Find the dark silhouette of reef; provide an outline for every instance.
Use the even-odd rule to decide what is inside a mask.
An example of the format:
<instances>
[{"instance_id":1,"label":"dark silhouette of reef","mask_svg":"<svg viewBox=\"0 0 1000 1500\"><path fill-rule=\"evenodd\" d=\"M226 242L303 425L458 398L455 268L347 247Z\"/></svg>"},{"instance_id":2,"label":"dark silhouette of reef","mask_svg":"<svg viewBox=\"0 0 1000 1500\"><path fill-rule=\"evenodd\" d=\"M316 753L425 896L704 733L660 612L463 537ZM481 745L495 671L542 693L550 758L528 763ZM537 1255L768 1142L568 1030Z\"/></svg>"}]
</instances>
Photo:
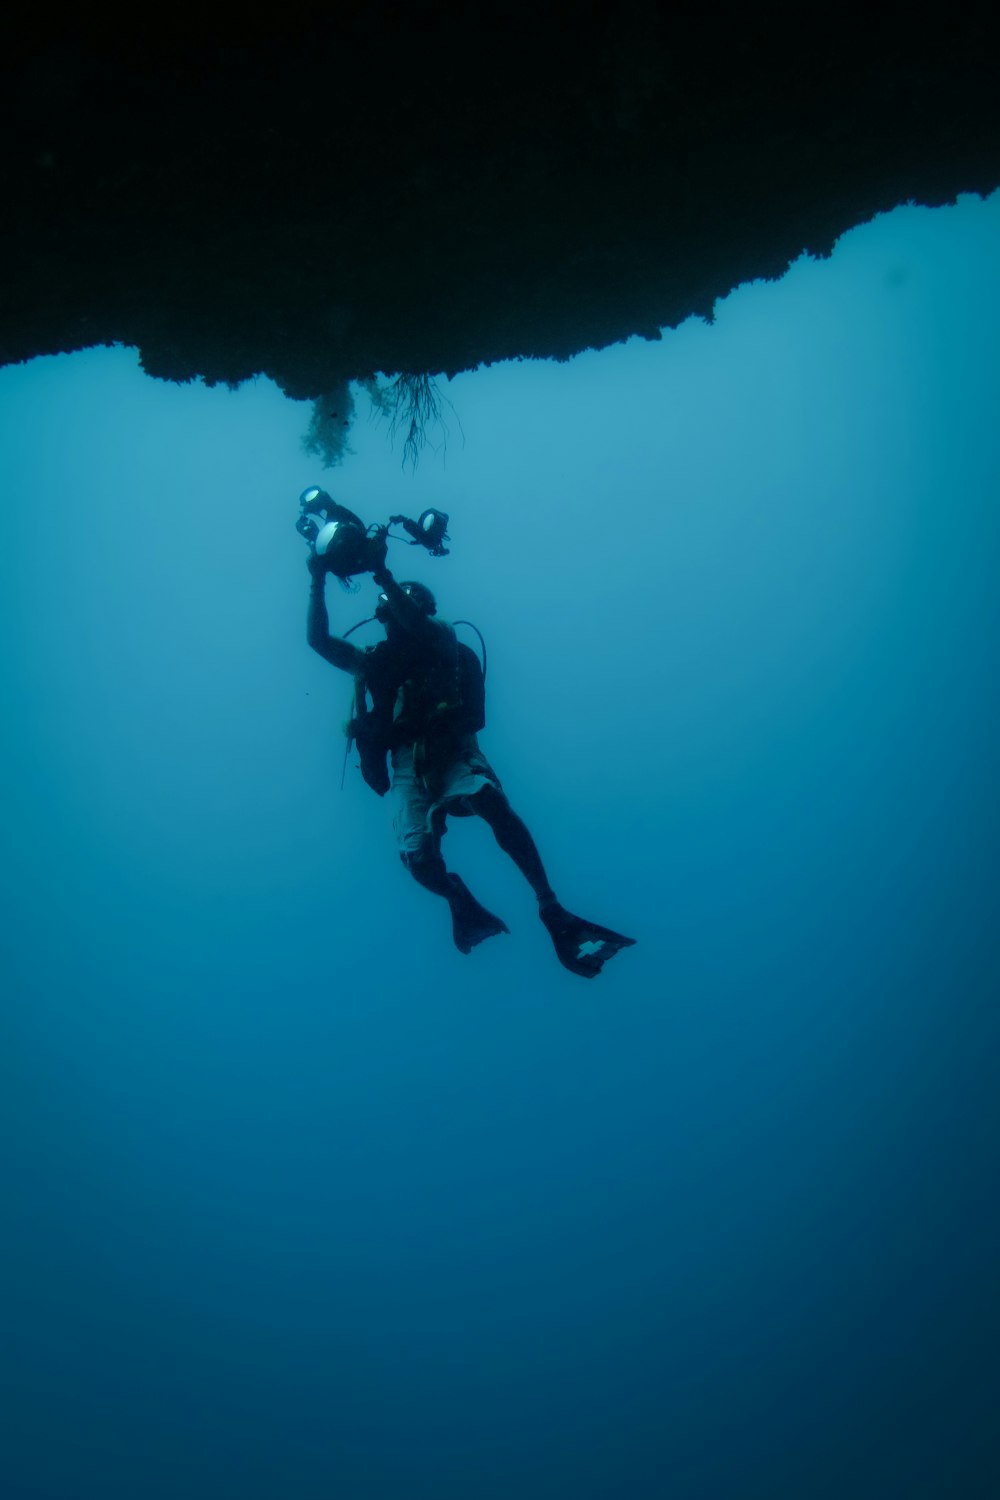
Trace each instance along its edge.
<instances>
[{"instance_id":1,"label":"dark silhouette of reef","mask_svg":"<svg viewBox=\"0 0 1000 1500\"><path fill-rule=\"evenodd\" d=\"M120 24L81 13L56 24L57 10L6 22L0 97L4 233L0 250L0 364L113 341L138 346L146 370L165 379L236 383L264 372L295 398L313 397L375 372L447 373L518 356L565 356L703 315L740 281L780 275L803 250L826 255L842 231L906 200L935 205L1000 184L999 27L996 8L870 8L865 15L762 5L733 15L715 6L598 0L495 7L366 1L349 9L292 3L245 11L239 26L148 9Z\"/></svg>"}]
</instances>

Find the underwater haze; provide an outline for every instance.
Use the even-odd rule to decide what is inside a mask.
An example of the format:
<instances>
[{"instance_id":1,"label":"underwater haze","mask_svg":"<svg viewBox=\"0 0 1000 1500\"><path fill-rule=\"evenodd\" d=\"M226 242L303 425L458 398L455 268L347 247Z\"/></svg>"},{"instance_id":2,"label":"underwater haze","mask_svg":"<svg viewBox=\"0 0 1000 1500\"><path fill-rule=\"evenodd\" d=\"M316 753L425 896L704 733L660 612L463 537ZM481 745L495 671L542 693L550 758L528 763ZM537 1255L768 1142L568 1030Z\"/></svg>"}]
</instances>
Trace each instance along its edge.
<instances>
[{"instance_id":1,"label":"underwater haze","mask_svg":"<svg viewBox=\"0 0 1000 1500\"><path fill-rule=\"evenodd\" d=\"M886 1500L1000 1494L1000 1210L997 1203L1000 767L1000 195L935 211L906 207L846 235L828 261L800 260L780 282L739 288L704 322L569 362L497 365L446 383L447 451L437 430L414 473L360 405L346 462L325 476L299 444L309 413L263 380L234 392L151 381L130 349L102 349L0 370L4 770L0 1490L10 1500L621 1500ZM590 984L560 968L525 883L478 819L450 825L447 862L512 930L463 956L452 946L448 910L400 867L388 808L342 760L351 683L305 646L306 548L293 529L300 489L316 482L371 523L433 505L450 513L451 555L438 561L391 542L389 565L432 586L444 617L474 619L490 651L484 748L537 841L563 904L638 939ZM370 578L355 598L328 585L332 629L344 631L374 606Z\"/></svg>"}]
</instances>

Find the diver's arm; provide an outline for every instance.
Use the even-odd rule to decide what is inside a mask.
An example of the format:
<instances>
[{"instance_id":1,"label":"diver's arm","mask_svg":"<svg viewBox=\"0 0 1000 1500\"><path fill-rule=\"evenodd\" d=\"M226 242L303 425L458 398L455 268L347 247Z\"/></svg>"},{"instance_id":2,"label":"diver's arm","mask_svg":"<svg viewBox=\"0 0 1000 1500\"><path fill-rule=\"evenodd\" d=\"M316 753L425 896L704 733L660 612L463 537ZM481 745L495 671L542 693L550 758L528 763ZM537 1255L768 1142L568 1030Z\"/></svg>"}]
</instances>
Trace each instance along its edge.
<instances>
[{"instance_id":1,"label":"diver's arm","mask_svg":"<svg viewBox=\"0 0 1000 1500\"><path fill-rule=\"evenodd\" d=\"M434 618L426 615L423 611L398 584L385 564L373 571L374 582L385 592L388 605L397 624L420 643L437 649L448 636L448 627Z\"/></svg>"},{"instance_id":2,"label":"diver's arm","mask_svg":"<svg viewBox=\"0 0 1000 1500\"><path fill-rule=\"evenodd\" d=\"M363 654L359 649L341 638L331 635L325 599L325 586L326 570L319 566L313 566L310 558L310 591L307 618L307 642L309 646L334 666L357 675L362 664Z\"/></svg>"}]
</instances>

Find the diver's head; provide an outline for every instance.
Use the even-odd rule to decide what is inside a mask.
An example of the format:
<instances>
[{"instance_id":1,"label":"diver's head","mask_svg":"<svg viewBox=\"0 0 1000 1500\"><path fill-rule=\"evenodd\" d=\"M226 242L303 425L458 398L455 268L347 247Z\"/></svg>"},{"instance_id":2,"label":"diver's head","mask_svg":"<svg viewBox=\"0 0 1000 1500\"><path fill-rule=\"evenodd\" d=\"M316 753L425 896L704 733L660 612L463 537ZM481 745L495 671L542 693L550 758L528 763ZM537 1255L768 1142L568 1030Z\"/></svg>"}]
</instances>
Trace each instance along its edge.
<instances>
[{"instance_id":1,"label":"diver's head","mask_svg":"<svg viewBox=\"0 0 1000 1500\"><path fill-rule=\"evenodd\" d=\"M401 588L418 606L425 615L431 616L437 613L436 599L428 587L417 581L405 581L400 584ZM379 596L375 611L375 618L384 623L392 618L386 595L383 591Z\"/></svg>"},{"instance_id":2,"label":"diver's head","mask_svg":"<svg viewBox=\"0 0 1000 1500\"><path fill-rule=\"evenodd\" d=\"M400 586L405 593L417 604L425 615L432 616L437 612L436 600L430 589L422 583L417 581L403 581Z\"/></svg>"},{"instance_id":3,"label":"diver's head","mask_svg":"<svg viewBox=\"0 0 1000 1500\"><path fill-rule=\"evenodd\" d=\"M330 508L333 503L328 493L319 487L311 486L301 492L299 499L300 510L304 513L312 514Z\"/></svg>"}]
</instances>

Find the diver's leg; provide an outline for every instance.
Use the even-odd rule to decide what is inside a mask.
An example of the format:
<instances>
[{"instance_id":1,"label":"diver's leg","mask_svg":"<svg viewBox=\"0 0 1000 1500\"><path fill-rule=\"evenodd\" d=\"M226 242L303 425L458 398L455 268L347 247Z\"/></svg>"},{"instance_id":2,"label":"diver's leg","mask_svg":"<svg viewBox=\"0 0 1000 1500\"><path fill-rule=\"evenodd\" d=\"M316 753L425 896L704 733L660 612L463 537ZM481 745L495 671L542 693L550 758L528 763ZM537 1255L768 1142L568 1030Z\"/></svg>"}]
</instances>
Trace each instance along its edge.
<instances>
[{"instance_id":1,"label":"diver's leg","mask_svg":"<svg viewBox=\"0 0 1000 1500\"><path fill-rule=\"evenodd\" d=\"M496 786L488 784L467 799L469 807L488 823L501 849L512 859L531 886L541 907L553 903L556 899L543 866L540 855L526 824L513 810L505 794Z\"/></svg>"},{"instance_id":2,"label":"diver's leg","mask_svg":"<svg viewBox=\"0 0 1000 1500\"><path fill-rule=\"evenodd\" d=\"M503 922L480 905L457 876L448 873L440 849L445 823L443 811L433 812L431 798L423 778L416 774L411 748L403 747L394 752L392 789L395 802L394 826L402 862L419 884L448 902L452 918L453 935L456 946L464 953L488 937L508 930Z\"/></svg>"},{"instance_id":3,"label":"diver's leg","mask_svg":"<svg viewBox=\"0 0 1000 1500\"><path fill-rule=\"evenodd\" d=\"M465 954L488 937L510 931L504 923L480 904L457 875L448 873L443 859L438 850L416 853L402 852L403 863L417 881L425 888L447 900L451 911L454 943Z\"/></svg>"},{"instance_id":4,"label":"diver's leg","mask_svg":"<svg viewBox=\"0 0 1000 1500\"><path fill-rule=\"evenodd\" d=\"M400 856L404 866L419 884L434 894L450 899L452 888L443 858L439 852L413 853L403 851Z\"/></svg>"},{"instance_id":5,"label":"diver's leg","mask_svg":"<svg viewBox=\"0 0 1000 1500\"><path fill-rule=\"evenodd\" d=\"M538 901L540 917L551 937L559 960L570 971L582 977L596 977L606 962L624 947L633 945L635 940L574 915L560 905L550 885L539 854L529 831L521 818L514 813L505 794L491 783L469 798L469 806L489 824L500 846L514 861L530 883Z\"/></svg>"}]
</instances>

